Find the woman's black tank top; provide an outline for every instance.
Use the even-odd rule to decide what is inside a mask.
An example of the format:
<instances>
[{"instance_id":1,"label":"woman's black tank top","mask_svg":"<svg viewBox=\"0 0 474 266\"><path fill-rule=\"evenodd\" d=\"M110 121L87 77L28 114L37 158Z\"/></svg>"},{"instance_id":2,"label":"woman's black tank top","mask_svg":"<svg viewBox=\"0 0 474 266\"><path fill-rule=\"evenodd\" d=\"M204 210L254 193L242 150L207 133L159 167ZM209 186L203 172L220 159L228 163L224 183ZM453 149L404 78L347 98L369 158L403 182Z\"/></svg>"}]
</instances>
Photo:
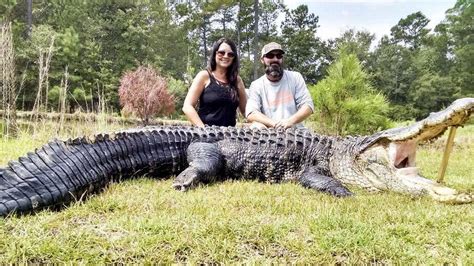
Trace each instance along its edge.
<instances>
[{"instance_id":1,"label":"woman's black tank top","mask_svg":"<svg viewBox=\"0 0 474 266\"><path fill-rule=\"evenodd\" d=\"M210 79L210 83L204 89L200 97L198 115L205 125L228 126L236 126L236 113L238 105L238 96L232 94L237 94L234 88L223 84L216 80L212 74L208 71Z\"/></svg>"}]
</instances>

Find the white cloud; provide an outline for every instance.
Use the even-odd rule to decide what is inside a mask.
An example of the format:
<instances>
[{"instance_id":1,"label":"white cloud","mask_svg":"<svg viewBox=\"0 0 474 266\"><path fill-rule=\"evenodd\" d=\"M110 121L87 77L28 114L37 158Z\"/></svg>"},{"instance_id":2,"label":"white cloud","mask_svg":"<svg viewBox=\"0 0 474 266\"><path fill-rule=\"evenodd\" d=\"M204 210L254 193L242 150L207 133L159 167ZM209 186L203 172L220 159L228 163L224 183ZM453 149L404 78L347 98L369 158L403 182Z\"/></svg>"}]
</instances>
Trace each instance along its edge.
<instances>
[{"instance_id":1,"label":"white cloud","mask_svg":"<svg viewBox=\"0 0 474 266\"><path fill-rule=\"evenodd\" d=\"M300 5L304 4L308 5L314 3L328 3L333 4L337 3L356 4L367 4L384 5L388 4L409 3L433 3L431 4L440 3L451 3L453 0L284 0L284 3L288 8L293 9Z\"/></svg>"},{"instance_id":2,"label":"white cloud","mask_svg":"<svg viewBox=\"0 0 474 266\"><path fill-rule=\"evenodd\" d=\"M424 2L432 3L441 2L452 2L449 0L411 0L413 1L407 0L303 0L299 1L291 0L284 1L284 3L288 6L292 6L304 4L317 3L369 3L378 4L403 3Z\"/></svg>"},{"instance_id":3,"label":"white cloud","mask_svg":"<svg viewBox=\"0 0 474 266\"><path fill-rule=\"evenodd\" d=\"M386 34L390 34L391 27L397 24L399 20L414 12L421 11L430 21L427 27L433 29L445 16L444 12L455 4L456 0L414 0L410 1L406 0L333 0L335 1L321 0L306 1L304 0L288 0L290 8L303 4L308 5L309 11L319 16L319 27L317 31L317 36L325 40L335 38L348 29L365 30L376 35L376 41Z\"/></svg>"}]
</instances>

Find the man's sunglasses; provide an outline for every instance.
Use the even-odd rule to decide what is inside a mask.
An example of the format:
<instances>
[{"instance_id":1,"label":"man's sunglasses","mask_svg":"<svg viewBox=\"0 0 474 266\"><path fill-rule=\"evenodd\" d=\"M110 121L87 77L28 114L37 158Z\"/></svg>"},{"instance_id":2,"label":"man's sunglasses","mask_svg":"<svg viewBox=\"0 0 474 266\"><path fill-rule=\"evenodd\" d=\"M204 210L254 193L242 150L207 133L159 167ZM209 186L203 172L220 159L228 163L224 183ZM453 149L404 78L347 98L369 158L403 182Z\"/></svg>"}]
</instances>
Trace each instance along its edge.
<instances>
[{"instance_id":1,"label":"man's sunglasses","mask_svg":"<svg viewBox=\"0 0 474 266\"><path fill-rule=\"evenodd\" d=\"M217 50L216 54L222 57L227 54L227 57L232 58L236 57L235 56L235 53L234 52L218 51Z\"/></svg>"},{"instance_id":2,"label":"man's sunglasses","mask_svg":"<svg viewBox=\"0 0 474 266\"><path fill-rule=\"evenodd\" d=\"M283 58L283 54L281 53L276 54L274 53L269 53L264 56L269 59L273 59L275 56L277 59L281 59Z\"/></svg>"}]
</instances>

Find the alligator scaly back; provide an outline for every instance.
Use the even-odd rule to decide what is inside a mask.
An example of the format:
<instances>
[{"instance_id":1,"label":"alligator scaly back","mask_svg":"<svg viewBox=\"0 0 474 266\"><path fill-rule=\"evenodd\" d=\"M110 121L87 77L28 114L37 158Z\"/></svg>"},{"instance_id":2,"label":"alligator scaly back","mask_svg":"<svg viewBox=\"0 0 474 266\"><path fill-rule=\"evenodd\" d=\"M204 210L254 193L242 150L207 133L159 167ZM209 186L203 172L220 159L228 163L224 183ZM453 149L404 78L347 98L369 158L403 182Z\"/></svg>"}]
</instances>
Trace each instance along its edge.
<instances>
[{"instance_id":1,"label":"alligator scaly back","mask_svg":"<svg viewBox=\"0 0 474 266\"><path fill-rule=\"evenodd\" d=\"M101 134L91 137L83 137L65 141L57 140L52 141L20 158L16 161L10 161L7 167L0 169L0 217L12 212L23 213L41 209L47 207L62 206L72 201L78 200L91 193L99 191L112 182L144 175L155 177L167 177L181 173L188 166L187 153L188 146L193 142L210 143L225 139L234 142L246 142L257 147L274 144L279 147L308 142L313 140L313 135L305 131L306 135L290 131L286 132L264 131L253 131L247 128L235 128L213 127L201 128L181 126L158 126L134 129L112 134Z\"/></svg>"}]
</instances>

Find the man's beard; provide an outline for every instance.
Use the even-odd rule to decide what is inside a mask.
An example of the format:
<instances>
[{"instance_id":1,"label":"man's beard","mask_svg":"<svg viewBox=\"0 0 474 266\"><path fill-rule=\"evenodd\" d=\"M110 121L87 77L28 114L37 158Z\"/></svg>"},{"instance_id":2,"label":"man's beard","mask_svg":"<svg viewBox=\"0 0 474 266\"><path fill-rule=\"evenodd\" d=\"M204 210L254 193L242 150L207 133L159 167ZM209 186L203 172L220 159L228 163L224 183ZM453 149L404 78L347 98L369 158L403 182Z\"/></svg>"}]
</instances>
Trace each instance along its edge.
<instances>
[{"instance_id":1,"label":"man's beard","mask_svg":"<svg viewBox=\"0 0 474 266\"><path fill-rule=\"evenodd\" d=\"M270 76L274 79L276 80L280 80L282 78L283 74L283 69L281 65L277 63L273 63L271 64L266 66L265 73Z\"/></svg>"}]
</instances>

